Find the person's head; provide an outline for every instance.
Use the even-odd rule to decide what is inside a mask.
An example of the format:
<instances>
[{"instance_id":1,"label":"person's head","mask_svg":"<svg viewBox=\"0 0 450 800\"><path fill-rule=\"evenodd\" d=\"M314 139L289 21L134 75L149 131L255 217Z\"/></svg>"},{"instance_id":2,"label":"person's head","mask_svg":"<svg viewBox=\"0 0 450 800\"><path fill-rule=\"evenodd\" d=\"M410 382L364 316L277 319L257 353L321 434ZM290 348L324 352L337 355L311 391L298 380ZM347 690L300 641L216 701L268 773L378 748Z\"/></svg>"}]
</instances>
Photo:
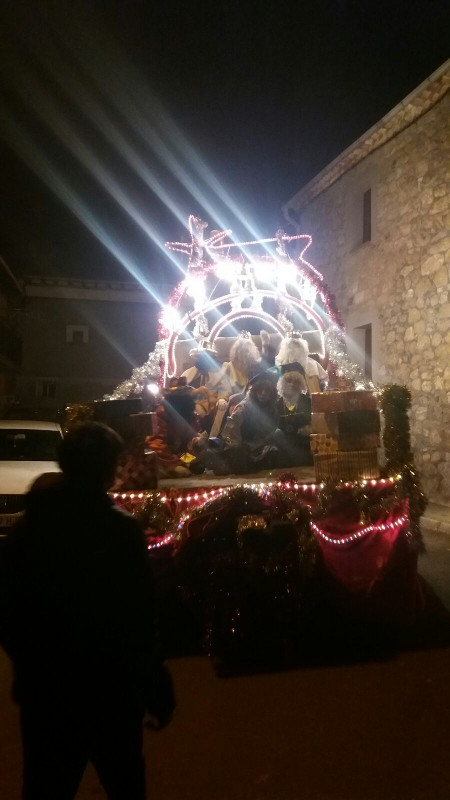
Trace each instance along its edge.
<instances>
[{"instance_id":1,"label":"person's head","mask_svg":"<svg viewBox=\"0 0 450 800\"><path fill-rule=\"evenodd\" d=\"M304 377L300 371L293 370L284 372L278 381L277 386L278 393L287 403L296 403L301 393L307 392L307 385Z\"/></svg>"},{"instance_id":2,"label":"person's head","mask_svg":"<svg viewBox=\"0 0 450 800\"><path fill-rule=\"evenodd\" d=\"M214 351L209 351L205 349L200 349L195 352L194 359L194 365L201 373L206 374L219 370L219 364L215 356Z\"/></svg>"},{"instance_id":3,"label":"person's head","mask_svg":"<svg viewBox=\"0 0 450 800\"><path fill-rule=\"evenodd\" d=\"M306 370L309 349L306 341L299 335L291 335L287 336L281 341L279 351L275 359L276 366L282 366L291 363L299 363Z\"/></svg>"},{"instance_id":4,"label":"person's head","mask_svg":"<svg viewBox=\"0 0 450 800\"><path fill-rule=\"evenodd\" d=\"M75 426L66 436L60 445L58 461L64 475L70 482L86 489L106 491L113 482L123 444L121 437L114 431L105 425L100 423L88 421Z\"/></svg>"},{"instance_id":5,"label":"person's head","mask_svg":"<svg viewBox=\"0 0 450 800\"><path fill-rule=\"evenodd\" d=\"M249 388L249 395L252 400L260 406L269 406L275 402L277 395L276 386L274 380L266 376L262 375L254 379Z\"/></svg>"},{"instance_id":6,"label":"person's head","mask_svg":"<svg viewBox=\"0 0 450 800\"><path fill-rule=\"evenodd\" d=\"M261 356L257 347L250 336L240 336L233 344L230 351L230 360L237 369L245 375L247 375L250 369L261 360Z\"/></svg>"}]
</instances>

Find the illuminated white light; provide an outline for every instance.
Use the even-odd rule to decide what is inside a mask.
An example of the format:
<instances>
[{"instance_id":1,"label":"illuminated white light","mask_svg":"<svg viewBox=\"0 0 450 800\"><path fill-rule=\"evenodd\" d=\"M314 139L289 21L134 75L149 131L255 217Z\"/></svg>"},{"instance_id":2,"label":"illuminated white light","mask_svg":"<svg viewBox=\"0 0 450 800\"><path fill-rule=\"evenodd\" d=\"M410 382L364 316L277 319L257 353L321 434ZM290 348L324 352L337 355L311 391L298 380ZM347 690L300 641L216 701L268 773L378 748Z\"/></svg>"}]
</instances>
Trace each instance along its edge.
<instances>
[{"instance_id":1,"label":"illuminated white light","mask_svg":"<svg viewBox=\"0 0 450 800\"><path fill-rule=\"evenodd\" d=\"M196 309L201 307L205 301L206 297L205 283L203 277L195 275L190 275L185 280L185 288L186 294L194 300L194 306Z\"/></svg>"},{"instance_id":2,"label":"illuminated white light","mask_svg":"<svg viewBox=\"0 0 450 800\"><path fill-rule=\"evenodd\" d=\"M263 261L258 263L254 263L253 265L254 274L257 280L262 283L273 283L276 275L276 269L274 264L268 261Z\"/></svg>"},{"instance_id":3,"label":"illuminated white light","mask_svg":"<svg viewBox=\"0 0 450 800\"><path fill-rule=\"evenodd\" d=\"M147 389L152 395L156 396L160 391L160 387L155 383L151 383L147 384Z\"/></svg>"},{"instance_id":4,"label":"illuminated white light","mask_svg":"<svg viewBox=\"0 0 450 800\"><path fill-rule=\"evenodd\" d=\"M221 280L227 281L231 284L235 278L236 274L240 271L242 265L238 262L231 259L224 259L217 262L215 269L215 275Z\"/></svg>"},{"instance_id":5,"label":"illuminated white light","mask_svg":"<svg viewBox=\"0 0 450 800\"><path fill-rule=\"evenodd\" d=\"M336 545L340 545L351 542L368 534L374 532L392 530L403 525L408 521L407 517L403 515L398 518L391 523L387 523L376 525L370 525L353 533L346 537L340 538L331 537L327 534L312 521L310 523L311 528L322 538L328 542Z\"/></svg>"},{"instance_id":6,"label":"illuminated white light","mask_svg":"<svg viewBox=\"0 0 450 800\"><path fill-rule=\"evenodd\" d=\"M170 305L164 306L160 316L160 322L161 326L171 332L172 332L179 326L181 319L180 315L178 311L174 306Z\"/></svg>"},{"instance_id":7,"label":"illuminated white light","mask_svg":"<svg viewBox=\"0 0 450 800\"><path fill-rule=\"evenodd\" d=\"M296 266L292 263L280 263L279 261L276 265L277 282L279 289L280 287L283 291L286 284L296 285L298 276L298 270Z\"/></svg>"}]
</instances>

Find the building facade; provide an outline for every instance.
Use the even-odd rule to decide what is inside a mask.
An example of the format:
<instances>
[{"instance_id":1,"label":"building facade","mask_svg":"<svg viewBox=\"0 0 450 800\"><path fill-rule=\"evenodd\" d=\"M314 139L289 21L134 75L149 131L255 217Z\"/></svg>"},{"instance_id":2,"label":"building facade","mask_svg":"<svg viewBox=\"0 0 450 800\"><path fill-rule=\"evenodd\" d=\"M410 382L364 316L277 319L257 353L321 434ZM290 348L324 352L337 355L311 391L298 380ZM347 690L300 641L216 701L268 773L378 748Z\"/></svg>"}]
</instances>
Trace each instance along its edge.
<instances>
[{"instance_id":1,"label":"building facade","mask_svg":"<svg viewBox=\"0 0 450 800\"><path fill-rule=\"evenodd\" d=\"M22 319L23 353L21 374L17 383L16 400L19 405L48 415L70 403L79 403L93 401L110 392L129 375L134 367L142 364L153 347L156 335L158 307L149 295L138 284L125 282L25 277L24 282L25 303Z\"/></svg>"},{"instance_id":2,"label":"building facade","mask_svg":"<svg viewBox=\"0 0 450 800\"><path fill-rule=\"evenodd\" d=\"M12 401L16 390L16 380L21 367L22 355L22 341L20 333L20 315L23 302L23 290L21 284L15 277L4 260L0 258L0 414L4 412Z\"/></svg>"},{"instance_id":3,"label":"building facade","mask_svg":"<svg viewBox=\"0 0 450 800\"><path fill-rule=\"evenodd\" d=\"M313 237L313 243L307 257L321 269L327 282L334 291L346 325L349 350L375 382L405 384L412 393L411 427L416 463L421 472L425 488L431 499L450 504L450 267L449 263L450 103L450 65L448 61L379 122L294 196L283 209L288 220Z\"/></svg>"}]
</instances>

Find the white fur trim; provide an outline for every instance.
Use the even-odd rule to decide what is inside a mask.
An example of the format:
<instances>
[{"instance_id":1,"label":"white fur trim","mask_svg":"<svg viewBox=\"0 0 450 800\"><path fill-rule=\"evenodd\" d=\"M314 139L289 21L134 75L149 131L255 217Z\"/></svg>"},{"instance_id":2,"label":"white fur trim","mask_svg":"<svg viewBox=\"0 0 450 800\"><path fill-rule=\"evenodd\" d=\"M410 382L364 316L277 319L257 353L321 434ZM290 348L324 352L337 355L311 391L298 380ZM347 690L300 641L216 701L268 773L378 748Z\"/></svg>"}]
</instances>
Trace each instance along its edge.
<instances>
[{"instance_id":1,"label":"white fur trim","mask_svg":"<svg viewBox=\"0 0 450 800\"><path fill-rule=\"evenodd\" d=\"M279 351L275 359L276 366L281 366L285 364L297 362L306 370L309 350L307 342L302 339L296 339L288 337L281 341Z\"/></svg>"}]
</instances>

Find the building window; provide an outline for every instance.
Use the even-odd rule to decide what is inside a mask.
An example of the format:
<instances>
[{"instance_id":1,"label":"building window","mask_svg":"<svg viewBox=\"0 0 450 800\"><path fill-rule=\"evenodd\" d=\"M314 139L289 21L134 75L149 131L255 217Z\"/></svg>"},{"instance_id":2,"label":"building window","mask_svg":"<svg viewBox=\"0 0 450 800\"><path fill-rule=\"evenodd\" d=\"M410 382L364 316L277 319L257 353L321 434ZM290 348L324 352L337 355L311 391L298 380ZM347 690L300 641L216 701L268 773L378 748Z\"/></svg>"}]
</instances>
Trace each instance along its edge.
<instances>
[{"instance_id":1,"label":"building window","mask_svg":"<svg viewBox=\"0 0 450 800\"><path fill-rule=\"evenodd\" d=\"M372 226L372 222L371 195L371 189L369 189L364 192L363 197L363 210L362 231L362 242L371 241Z\"/></svg>"},{"instance_id":2,"label":"building window","mask_svg":"<svg viewBox=\"0 0 450 800\"><path fill-rule=\"evenodd\" d=\"M352 188L348 195L347 204L347 238L349 251L356 249L365 243L373 241L374 235L374 206L376 197L374 193L373 186L370 186L366 183Z\"/></svg>"},{"instance_id":3,"label":"building window","mask_svg":"<svg viewBox=\"0 0 450 800\"><path fill-rule=\"evenodd\" d=\"M356 362L360 367L367 378L372 380L372 323L362 325L358 326L353 329L354 355Z\"/></svg>"},{"instance_id":4,"label":"building window","mask_svg":"<svg viewBox=\"0 0 450 800\"><path fill-rule=\"evenodd\" d=\"M87 325L66 325L66 342L76 344L87 344L88 342L89 330Z\"/></svg>"},{"instance_id":5,"label":"building window","mask_svg":"<svg viewBox=\"0 0 450 800\"><path fill-rule=\"evenodd\" d=\"M36 398L56 399L56 382L48 380L36 380Z\"/></svg>"}]
</instances>

